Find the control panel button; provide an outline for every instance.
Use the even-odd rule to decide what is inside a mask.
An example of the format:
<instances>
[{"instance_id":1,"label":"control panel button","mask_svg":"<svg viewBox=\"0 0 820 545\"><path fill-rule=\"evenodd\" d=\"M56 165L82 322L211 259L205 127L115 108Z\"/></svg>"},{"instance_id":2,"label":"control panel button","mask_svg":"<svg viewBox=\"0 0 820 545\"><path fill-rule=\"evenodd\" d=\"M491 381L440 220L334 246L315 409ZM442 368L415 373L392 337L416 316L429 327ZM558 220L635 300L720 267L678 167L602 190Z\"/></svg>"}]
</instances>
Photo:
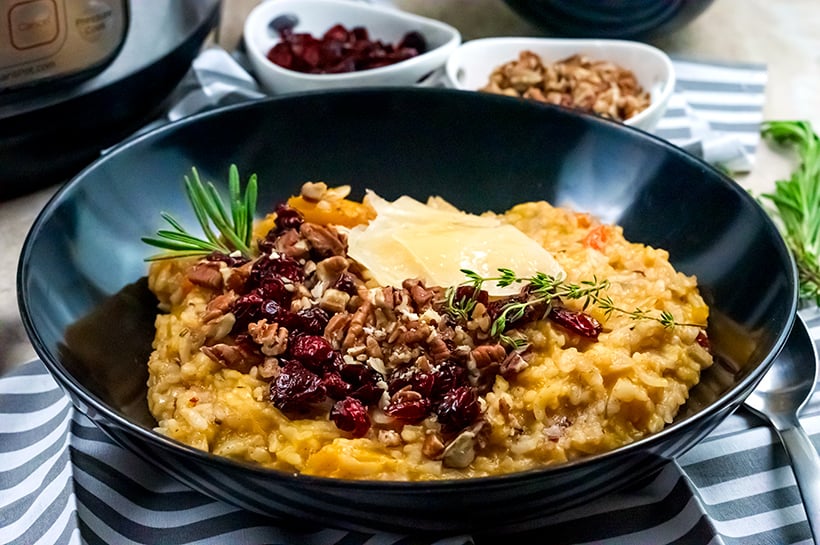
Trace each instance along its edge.
<instances>
[{"instance_id":1,"label":"control panel button","mask_svg":"<svg viewBox=\"0 0 820 545\"><path fill-rule=\"evenodd\" d=\"M31 0L19 3L13 6L8 13L11 44L16 49L28 49L48 44L56 40L59 35L59 26L57 12L57 7L54 0Z\"/></svg>"},{"instance_id":2,"label":"control panel button","mask_svg":"<svg viewBox=\"0 0 820 545\"><path fill-rule=\"evenodd\" d=\"M102 0L86 0L84 8L74 21L79 35L86 40L90 42L96 42L102 39L107 39L111 34L116 32L117 23L113 8L106 2Z\"/></svg>"}]
</instances>

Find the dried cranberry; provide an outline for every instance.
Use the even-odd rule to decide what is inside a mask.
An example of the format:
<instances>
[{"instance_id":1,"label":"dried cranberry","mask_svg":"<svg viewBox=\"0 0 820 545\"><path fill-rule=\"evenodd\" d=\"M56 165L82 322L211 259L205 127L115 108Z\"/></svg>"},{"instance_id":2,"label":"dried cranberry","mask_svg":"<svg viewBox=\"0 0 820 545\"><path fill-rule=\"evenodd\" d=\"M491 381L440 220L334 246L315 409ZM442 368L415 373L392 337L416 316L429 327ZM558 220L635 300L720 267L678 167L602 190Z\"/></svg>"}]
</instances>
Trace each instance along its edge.
<instances>
[{"instance_id":1,"label":"dried cranberry","mask_svg":"<svg viewBox=\"0 0 820 545\"><path fill-rule=\"evenodd\" d=\"M277 237L274 233L275 229L271 229L265 237L264 239L258 239L257 244L258 248L261 254L268 255L275 251L275 245Z\"/></svg>"},{"instance_id":2,"label":"dried cranberry","mask_svg":"<svg viewBox=\"0 0 820 545\"><path fill-rule=\"evenodd\" d=\"M292 298L292 294L285 288L285 284L278 277L271 276L264 279L262 283L256 288L256 292L263 298L267 300L272 300L281 305L285 305L289 303Z\"/></svg>"},{"instance_id":3,"label":"dried cranberry","mask_svg":"<svg viewBox=\"0 0 820 545\"><path fill-rule=\"evenodd\" d=\"M477 294L475 292L475 288L472 286L460 286L456 289L455 300L457 302L469 301L474 298L477 302L482 303L486 308L489 304L489 299L488 292L484 290L479 290Z\"/></svg>"},{"instance_id":4,"label":"dried cranberry","mask_svg":"<svg viewBox=\"0 0 820 545\"><path fill-rule=\"evenodd\" d=\"M383 389L374 382L366 382L352 389L349 395L358 399L368 404L374 404L382 397Z\"/></svg>"},{"instance_id":5,"label":"dried cranberry","mask_svg":"<svg viewBox=\"0 0 820 545\"><path fill-rule=\"evenodd\" d=\"M408 386L414 391L420 394L424 397L431 397L435 383L435 379L433 375L420 370L414 367L407 367L394 371L390 376L388 392L392 394Z\"/></svg>"},{"instance_id":6,"label":"dried cranberry","mask_svg":"<svg viewBox=\"0 0 820 545\"><path fill-rule=\"evenodd\" d=\"M446 393L436 408L436 412L439 421L446 431L457 431L462 429L473 423L480 415L481 411L476 390L468 386L461 386Z\"/></svg>"},{"instance_id":7,"label":"dried cranberry","mask_svg":"<svg viewBox=\"0 0 820 545\"><path fill-rule=\"evenodd\" d=\"M340 59L337 63L331 65L323 72L330 74L336 74L354 72L356 69L356 65L354 59L350 58Z\"/></svg>"},{"instance_id":8,"label":"dried cranberry","mask_svg":"<svg viewBox=\"0 0 820 545\"><path fill-rule=\"evenodd\" d=\"M328 323L329 317L326 311L318 307L309 307L298 311L295 316L296 328L300 331L312 335L321 335Z\"/></svg>"},{"instance_id":9,"label":"dried cranberry","mask_svg":"<svg viewBox=\"0 0 820 545\"><path fill-rule=\"evenodd\" d=\"M269 50L267 57L274 63L288 69L308 73L337 73L368 69L393 64L418 55L426 50L426 44L422 35L416 32L407 33L398 45L386 44L377 40L371 41L367 30L363 27L355 27L349 30L340 23L330 28L319 39L307 33L295 33L290 29L279 29L281 41Z\"/></svg>"},{"instance_id":10,"label":"dried cranberry","mask_svg":"<svg viewBox=\"0 0 820 545\"><path fill-rule=\"evenodd\" d=\"M351 397L347 397L335 403L331 409L329 418L339 429L349 432L355 437L363 437L369 429L371 424L369 415L366 407L357 399Z\"/></svg>"},{"instance_id":11,"label":"dried cranberry","mask_svg":"<svg viewBox=\"0 0 820 545\"><path fill-rule=\"evenodd\" d=\"M426 418L430 411L430 401L426 398L411 399L392 401L384 408L384 413L390 416L405 423L417 423Z\"/></svg>"},{"instance_id":12,"label":"dried cranberry","mask_svg":"<svg viewBox=\"0 0 820 545\"><path fill-rule=\"evenodd\" d=\"M340 275L340 276L336 282L334 283L333 288L346 293L352 296L357 294L357 290L354 277L351 273L345 272Z\"/></svg>"},{"instance_id":13,"label":"dried cranberry","mask_svg":"<svg viewBox=\"0 0 820 545\"><path fill-rule=\"evenodd\" d=\"M266 301L257 293L252 292L237 298L232 305L231 309L236 319L236 323L239 328L243 327L252 322L256 322L263 317L262 306Z\"/></svg>"},{"instance_id":14,"label":"dried cranberry","mask_svg":"<svg viewBox=\"0 0 820 545\"><path fill-rule=\"evenodd\" d=\"M302 266L295 259L282 255L276 257L264 256L253 263L249 279L253 286L262 286L271 278L285 278L295 283L304 281L304 271Z\"/></svg>"},{"instance_id":15,"label":"dried cranberry","mask_svg":"<svg viewBox=\"0 0 820 545\"><path fill-rule=\"evenodd\" d=\"M325 32L322 39L326 41L331 41L344 42L348 41L350 35L348 31L344 26L340 24L336 24Z\"/></svg>"},{"instance_id":16,"label":"dried cranberry","mask_svg":"<svg viewBox=\"0 0 820 545\"><path fill-rule=\"evenodd\" d=\"M306 412L313 406L324 401L326 393L320 377L297 363L290 362L280 368L280 373L270 386L270 398L274 406L284 411L291 411Z\"/></svg>"},{"instance_id":17,"label":"dried cranberry","mask_svg":"<svg viewBox=\"0 0 820 545\"><path fill-rule=\"evenodd\" d=\"M294 56L288 43L284 42L277 43L268 53L267 57L271 62L285 68L291 68L294 61Z\"/></svg>"},{"instance_id":18,"label":"dried cranberry","mask_svg":"<svg viewBox=\"0 0 820 545\"><path fill-rule=\"evenodd\" d=\"M237 257L225 254L221 252L214 251L205 258L209 261L221 261L225 263L230 267L238 267L248 262L248 259L242 256L237 256Z\"/></svg>"},{"instance_id":19,"label":"dried cranberry","mask_svg":"<svg viewBox=\"0 0 820 545\"><path fill-rule=\"evenodd\" d=\"M288 349L291 356L300 362L309 369L315 372L321 372L332 366L334 350L328 341L323 337L315 335L302 335L292 336L289 342Z\"/></svg>"},{"instance_id":20,"label":"dried cranberry","mask_svg":"<svg viewBox=\"0 0 820 545\"><path fill-rule=\"evenodd\" d=\"M295 319L295 315L274 300L267 300L262 303L260 311L260 317L266 319L272 323L276 323L291 330L294 330Z\"/></svg>"},{"instance_id":21,"label":"dried cranberry","mask_svg":"<svg viewBox=\"0 0 820 545\"><path fill-rule=\"evenodd\" d=\"M322 46L321 42L315 41L306 44L301 55L302 61L310 68L310 72L314 72L321 64L322 58L322 52L321 50Z\"/></svg>"},{"instance_id":22,"label":"dried cranberry","mask_svg":"<svg viewBox=\"0 0 820 545\"><path fill-rule=\"evenodd\" d=\"M583 312L576 311L561 307L551 307L548 317L551 321L572 332L589 339L597 340L598 336L602 330L602 325L593 317Z\"/></svg>"},{"instance_id":23,"label":"dried cranberry","mask_svg":"<svg viewBox=\"0 0 820 545\"><path fill-rule=\"evenodd\" d=\"M427 51L427 44L426 40L422 34L416 31L411 31L404 35L398 47L401 48L409 48L414 50L418 55Z\"/></svg>"},{"instance_id":24,"label":"dried cranberry","mask_svg":"<svg viewBox=\"0 0 820 545\"><path fill-rule=\"evenodd\" d=\"M521 303L530 303L524 309L522 315L513 320L512 313L508 313L506 322L507 328L511 327L513 324L530 322L542 319L547 311L547 303L544 301L531 301L529 293L525 290L517 295L496 300L492 302L487 306L488 313L492 321L498 319L509 305L513 305Z\"/></svg>"},{"instance_id":25,"label":"dried cranberry","mask_svg":"<svg viewBox=\"0 0 820 545\"><path fill-rule=\"evenodd\" d=\"M438 367L433 374L434 380L433 392L431 397L434 399L439 399L446 393L468 383L468 374L466 369L451 362L445 362Z\"/></svg>"},{"instance_id":26,"label":"dried cranberry","mask_svg":"<svg viewBox=\"0 0 820 545\"><path fill-rule=\"evenodd\" d=\"M338 41L332 40L322 42L321 49L322 63L326 66L330 66L343 60L344 50L344 44Z\"/></svg>"},{"instance_id":27,"label":"dried cranberry","mask_svg":"<svg viewBox=\"0 0 820 545\"><path fill-rule=\"evenodd\" d=\"M345 381L337 371L331 371L324 374L322 378L322 383L327 393L327 395L334 399L342 399L348 396L351 390L351 385Z\"/></svg>"},{"instance_id":28,"label":"dried cranberry","mask_svg":"<svg viewBox=\"0 0 820 545\"><path fill-rule=\"evenodd\" d=\"M368 404L376 403L381 397L383 390L378 384L378 381L382 379L381 375L370 367L363 364L343 364L340 369L340 374L345 381L351 385L350 396L355 397Z\"/></svg>"},{"instance_id":29,"label":"dried cranberry","mask_svg":"<svg viewBox=\"0 0 820 545\"><path fill-rule=\"evenodd\" d=\"M354 39L358 42L366 42L370 41L369 34L368 30L365 27L359 26L352 28L350 32Z\"/></svg>"},{"instance_id":30,"label":"dried cranberry","mask_svg":"<svg viewBox=\"0 0 820 545\"><path fill-rule=\"evenodd\" d=\"M700 330L696 338L696 342L703 348L710 352L711 352L711 342L705 330Z\"/></svg>"},{"instance_id":31,"label":"dried cranberry","mask_svg":"<svg viewBox=\"0 0 820 545\"><path fill-rule=\"evenodd\" d=\"M235 335L233 344L238 347L244 351L248 352L252 351L259 352L259 347L253 340L250 334L245 332Z\"/></svg>"}]
</instances>

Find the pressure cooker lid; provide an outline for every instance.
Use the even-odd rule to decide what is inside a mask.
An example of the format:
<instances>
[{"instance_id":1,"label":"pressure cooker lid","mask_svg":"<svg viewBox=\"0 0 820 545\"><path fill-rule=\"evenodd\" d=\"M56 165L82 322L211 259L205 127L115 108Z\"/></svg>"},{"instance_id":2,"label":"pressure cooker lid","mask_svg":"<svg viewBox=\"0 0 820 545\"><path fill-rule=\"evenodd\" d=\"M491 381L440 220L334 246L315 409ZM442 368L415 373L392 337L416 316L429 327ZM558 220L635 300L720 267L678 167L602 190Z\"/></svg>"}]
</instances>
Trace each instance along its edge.
<instances>
[{"instance_id":1,"label":"pressure cooker lid","mask_svg":"<svg viewBox=\"0 0 820 545\"><path fill-rule=\"evenodd\" d=\"M218 20L220 0L139 0L131 3L129 27L122 47L112 62L94 77L74 82L51 82L0 94L0 198L8 198L65 181L96 158L100 151L115 144L158 116L163 110L170 94L185 74L204 41Z\"/></svg>"}]
</instances>

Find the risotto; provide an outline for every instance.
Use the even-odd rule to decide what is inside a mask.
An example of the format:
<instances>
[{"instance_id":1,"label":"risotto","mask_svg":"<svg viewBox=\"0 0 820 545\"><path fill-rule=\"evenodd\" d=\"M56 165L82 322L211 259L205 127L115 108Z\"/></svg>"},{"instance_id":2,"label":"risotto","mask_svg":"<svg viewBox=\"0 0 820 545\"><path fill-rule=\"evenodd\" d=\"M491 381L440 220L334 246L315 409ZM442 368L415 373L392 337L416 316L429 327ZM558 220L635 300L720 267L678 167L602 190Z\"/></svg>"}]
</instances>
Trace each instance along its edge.
<instances>
[{"instance_id":1,"label":"risotto","mask_svg":"<svg viewBox=\"0 0 820 545\"><path fill-rule=\"evenodd\" d=\"M619 226L603 224L591 216L539 202L519 204L503 214L465 215L440 200L382 202L375 194L362 203L348 200L345 191L307 183L302 192L255 225L254 257L214 253L204 258L165 259L151 263L149 285L160 301L153 352L149 360L148 404L161 433L207 452L279 470L339 478L386 480L431 480L494 475L553 465L613 449L659 431L671 423L704 369L712 363L705 331L708 309L698 292L696 279L673 270L666 251L626 241Z\"/></svg>"}]
</instances>

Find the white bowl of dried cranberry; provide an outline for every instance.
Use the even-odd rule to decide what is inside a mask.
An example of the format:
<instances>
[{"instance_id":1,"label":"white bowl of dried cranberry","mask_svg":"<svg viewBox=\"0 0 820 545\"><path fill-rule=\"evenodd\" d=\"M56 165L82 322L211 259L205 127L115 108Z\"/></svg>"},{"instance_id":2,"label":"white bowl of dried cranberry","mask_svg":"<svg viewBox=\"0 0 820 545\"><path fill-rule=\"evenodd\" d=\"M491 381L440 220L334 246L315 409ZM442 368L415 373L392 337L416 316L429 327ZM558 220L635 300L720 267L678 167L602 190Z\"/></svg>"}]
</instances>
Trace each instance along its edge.
<instances>
[{"instance_id":1,"label":"white bowl of dried cranberry","mask_svg":"<svg viewBox=\"0 0 820 545\"><path fill-rule=\"evenodd\" d=\"M445 66L445 85L459 90L492 92L566 106L608 117L643 130L652 131L665 113L675 86L675 72L670 58L662 50L643 43L623 40L555 38L501 37L474 40L463 43L448 59Z\"/></svg>"},{"instance_id":2,"label":"white bowl of dried cranberry","mask_svg":"<svg viewBox=\"0 0 820 545\"><path fill-rule=\"evenodd\" d=\"M261 3L247 17L244 28L244 42L253 71L260 84L270 93L275 94L314 90L370 86L411 86L442 66L461 42L460 33L453 27L437 20L403 12L397 9L347 0L275 0Z\"/></svg>"}]
</instances>

